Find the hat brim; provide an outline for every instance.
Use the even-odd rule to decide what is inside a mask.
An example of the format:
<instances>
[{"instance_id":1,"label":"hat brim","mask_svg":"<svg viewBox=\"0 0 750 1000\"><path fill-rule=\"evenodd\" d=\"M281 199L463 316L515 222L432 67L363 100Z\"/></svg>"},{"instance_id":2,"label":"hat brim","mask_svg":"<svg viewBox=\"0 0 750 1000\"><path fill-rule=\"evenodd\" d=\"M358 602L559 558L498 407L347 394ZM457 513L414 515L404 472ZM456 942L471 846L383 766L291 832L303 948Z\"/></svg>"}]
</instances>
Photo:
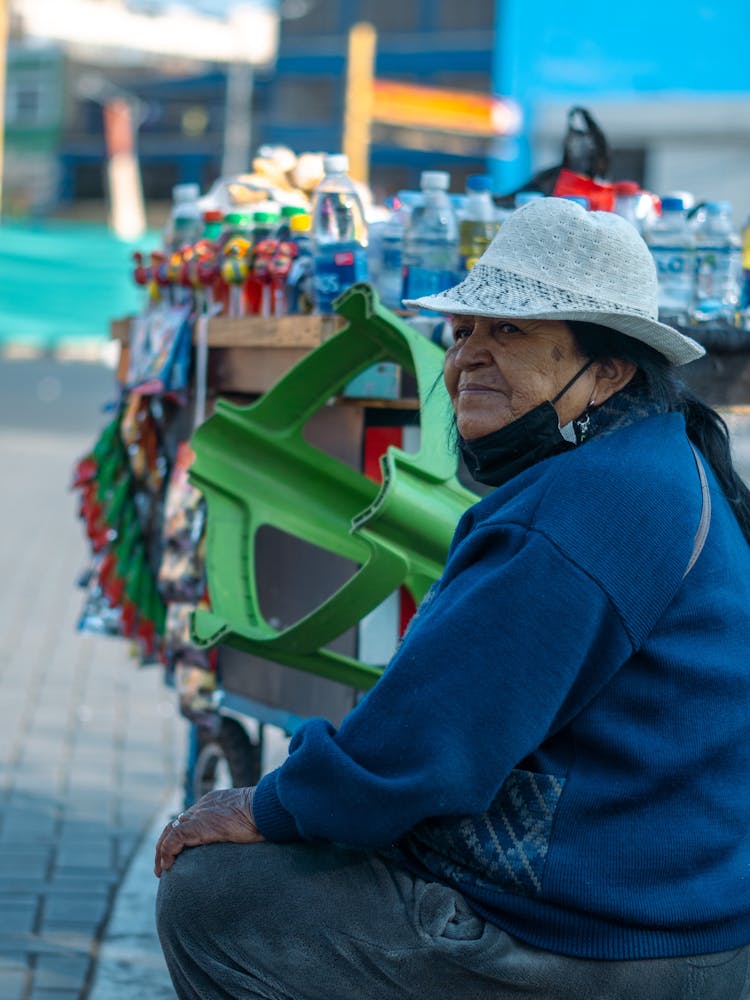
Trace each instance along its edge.
<instances>
[{"instance_id":1,"label":"hat brim","mask_svg":"<svg viewBox=\"0 0 750 1000\"><path fill-rule=\"evenodd\" d=\"M516 319L528 319L569 320L595 323L615 330L651 346L675 366L684 365L705 355L705 348L696 341L668 325L655 320L622 312L613 311L603 306L601 310L577 309L565 305L555 309L547 302L530 303L522 307L509 305L505 307L500 300L491 310L478 303L474 305L452 297L448 291L411 300L403 300L404 307L411 309L425 309L449 315L470 315Z\"/></svg>"}]
</instances>

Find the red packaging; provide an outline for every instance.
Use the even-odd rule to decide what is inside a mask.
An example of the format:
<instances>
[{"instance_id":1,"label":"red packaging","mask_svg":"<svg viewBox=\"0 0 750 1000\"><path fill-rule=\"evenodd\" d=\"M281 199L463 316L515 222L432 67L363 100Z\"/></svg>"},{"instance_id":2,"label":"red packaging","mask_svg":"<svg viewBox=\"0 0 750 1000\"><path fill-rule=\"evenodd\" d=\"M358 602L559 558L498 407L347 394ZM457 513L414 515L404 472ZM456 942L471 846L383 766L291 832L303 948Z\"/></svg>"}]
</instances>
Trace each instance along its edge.
<instances>
[{"instance_id":1,"label":"red packaging","mask_svg":"<svg viewBox=\"0 0 750 1000\"><path fill-rule=\"evenodd\" d=\"M552 196L561 197L570 195L586 197L589 201L590 210L607 211L612 211L614 206L614 195L613 184L606 182L598 182L585 175L576 173L562 167L552 192Z\"/></svg>"}]
</instances>

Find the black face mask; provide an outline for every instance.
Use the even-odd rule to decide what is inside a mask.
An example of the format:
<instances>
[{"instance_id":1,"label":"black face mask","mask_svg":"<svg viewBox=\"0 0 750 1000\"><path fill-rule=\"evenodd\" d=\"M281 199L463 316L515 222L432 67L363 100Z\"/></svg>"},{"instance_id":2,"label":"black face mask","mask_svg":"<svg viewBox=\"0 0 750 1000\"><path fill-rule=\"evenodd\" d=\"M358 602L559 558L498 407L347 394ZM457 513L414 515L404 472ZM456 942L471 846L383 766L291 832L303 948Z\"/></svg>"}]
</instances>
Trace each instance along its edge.
<instances>
[{"instance_id":1,"label":"black face mask","mask_svg":"<svg viewBox=\"0 0 750 1000\"><path fill-rule=\"evenodd\" d=\"M545 401L504 427L469 442L459 436L459 449L469 472L475 480L486 485L500 486L522 471L542 460L575 447L576 443L566 439L560 431L558 414L553 406L575 382L592 364L594 360L589 360L551 401Z\"/></svg>"}]
</instances>

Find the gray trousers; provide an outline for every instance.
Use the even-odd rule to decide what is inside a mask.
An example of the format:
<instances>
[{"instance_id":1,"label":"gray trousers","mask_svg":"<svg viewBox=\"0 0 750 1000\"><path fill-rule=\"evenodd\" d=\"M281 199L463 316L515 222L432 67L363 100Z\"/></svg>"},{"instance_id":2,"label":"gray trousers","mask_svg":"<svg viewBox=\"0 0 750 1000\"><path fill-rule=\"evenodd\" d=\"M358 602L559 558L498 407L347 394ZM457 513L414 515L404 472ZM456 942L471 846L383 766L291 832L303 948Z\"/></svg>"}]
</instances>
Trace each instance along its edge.
<instances>
[{"instance_id":1,"label":"gray trousers","mask_svg":"<svg viewBox=\"0 0 750 1000\"><path fill-rule=\"evenodd\" d=\"M270 1000L507 1000L526 996L546 1000L742 1000L750 997L750 946L714 955L644 961L591 961L564 957L527 946L475 914L456 891L442 884L423 881L374 854L335 847L262 843L253 845L218 844L185 850L161 878L157 900L157 928L173 982L180 1000L247 998Z\"/></svg>"}]
</instances>

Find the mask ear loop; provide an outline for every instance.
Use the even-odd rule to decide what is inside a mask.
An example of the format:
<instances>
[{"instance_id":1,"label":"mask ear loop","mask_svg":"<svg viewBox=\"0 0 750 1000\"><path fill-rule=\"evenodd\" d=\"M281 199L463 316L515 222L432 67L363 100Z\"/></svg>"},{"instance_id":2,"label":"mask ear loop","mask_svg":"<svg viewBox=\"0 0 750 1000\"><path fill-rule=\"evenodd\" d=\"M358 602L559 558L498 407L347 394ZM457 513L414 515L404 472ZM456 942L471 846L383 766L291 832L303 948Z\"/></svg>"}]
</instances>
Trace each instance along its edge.
<instances>
[{"instance_id":1,"label":"mask ear loop","mask_svg":"<svg viewBox=\"0 0 750 1000\"><path fill-rule=\"evenodd\" d=\"M593 406L595 401L595 395L593 396L582 416L573 420L573 426L575 430L578 443L582 443L588 435L590 428L590 410ZM577 372L551 401L553 407L570 388L593 364L595 359L589 359L585 365Z\"/></svg>"},{"instance_id":2,"label":"mask ear loop","mask_svg":"<svg viewBox=\"0 0 750 1000\"><path fill-rule=\"evenodd\" d=\"M551 401L554 406L572 386L594 363L594 359L590 359L564 386Z\"/></svg>"}]
</instances>

